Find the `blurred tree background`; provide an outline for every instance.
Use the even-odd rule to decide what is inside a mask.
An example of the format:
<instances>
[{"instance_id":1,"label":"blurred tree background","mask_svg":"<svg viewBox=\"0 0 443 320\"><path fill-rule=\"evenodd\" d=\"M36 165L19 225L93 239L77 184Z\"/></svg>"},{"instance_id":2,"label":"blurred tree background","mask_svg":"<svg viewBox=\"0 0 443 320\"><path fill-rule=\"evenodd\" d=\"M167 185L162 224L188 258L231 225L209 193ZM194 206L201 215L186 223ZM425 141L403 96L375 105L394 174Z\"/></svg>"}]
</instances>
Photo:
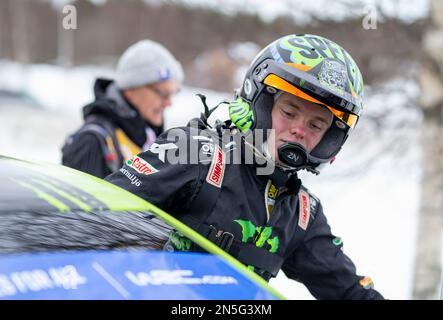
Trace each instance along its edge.
<instances>
[{"instance_id":1,"label":"blurred tree background","mask_svg":"<svg viewBox=\"0 0 443 320\"><path fill-rule=\"evenodd\" d=\"M227 14L203 7L186 5L181 1L165 1L119 0L95 1L81 0L64 2L75 5L78 21L76 30L65 30L59 27L62 18L61 7L47 0L1 0L0 5L0 59L8 59L26 63L61 63L72 66L84 64L113 65L124 50L139 39L148 38L161 42L176 55L184 65L187 76L186 84L222 91L231 91L239 82L234 70L256 55L257 50L280 36L295 33L310 33L322 35L339 43L349 51L362 69L366 83L371 84L386 80L411 67L411 63L422 58L423 52L420 48L420 42L428 21L423 19L410 23L391 17L383 16L381 10L377 11L377 29L366 30L362 27L363 9L364 5L358 1L352 1L352 7L360 9L360 14L342 21L326 20L312 15L308 24L289 15L281 15L270 21L265 21L257 14L245 13ZM246 57L232 54L232 50L240 50L237 44L249 42L249 51L242 50ZM73 42L64 45L73 52L60 51L61 42ZM296 8L296 1L288 1L288 8ZM245 7L250 3L245 0ZM221 7L224 1L219 1Z\"/></svg>"}]
</instances>

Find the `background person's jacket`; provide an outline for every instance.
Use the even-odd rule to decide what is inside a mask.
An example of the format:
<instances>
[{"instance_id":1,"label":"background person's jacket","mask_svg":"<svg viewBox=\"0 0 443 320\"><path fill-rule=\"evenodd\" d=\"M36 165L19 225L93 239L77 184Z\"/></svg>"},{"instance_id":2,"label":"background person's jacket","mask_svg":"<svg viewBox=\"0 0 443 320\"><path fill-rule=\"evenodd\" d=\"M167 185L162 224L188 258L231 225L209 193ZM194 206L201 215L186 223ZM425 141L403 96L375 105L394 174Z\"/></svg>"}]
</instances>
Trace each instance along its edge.
<instances>
[{"instance_id":1,"label":"background person's jacket","mask_svg":"<svg viewBox=\"0 0 443 320\"><path fill-rule=\"evenodd\" d=\"M94 86L95 100L83 108L84 124L75 132L68 137L62 149L62 164L102 178L119 169L125 160L147 148L164 129L160 127L155 127L144 121L136 110L123 96L113 81L102 79L97 79Z\"/></svg>"},{"instance_id":2,"label":"background person's jacket","mask_svg":"<svg viewBox=\"0 0 443 320\"><path fill-rule=\"evenodd\" d=\"M267 280L276 275L281 268L289 278L302 282L317 299L380 299L384 298L373 288L372 281L367 277L357 275L355 266L343 252L341 240L332 234L319 200L303 187L296 175L289 178L287 174L278 169L270 176L257 175L257 164L233 164L223 164L230 157L243 148L219 140L189 127L170 129L161 135L149 150L132 158L118 171L105 178L110 182L134 193L176 217L218 245ZM165 245L165 249L198 250L190 241L179 234L171 234L170 241ZM193 141L198 143L194 149L190 146ZM195 162L197 152L200 158Z\"/></svg>"}]
</instances>

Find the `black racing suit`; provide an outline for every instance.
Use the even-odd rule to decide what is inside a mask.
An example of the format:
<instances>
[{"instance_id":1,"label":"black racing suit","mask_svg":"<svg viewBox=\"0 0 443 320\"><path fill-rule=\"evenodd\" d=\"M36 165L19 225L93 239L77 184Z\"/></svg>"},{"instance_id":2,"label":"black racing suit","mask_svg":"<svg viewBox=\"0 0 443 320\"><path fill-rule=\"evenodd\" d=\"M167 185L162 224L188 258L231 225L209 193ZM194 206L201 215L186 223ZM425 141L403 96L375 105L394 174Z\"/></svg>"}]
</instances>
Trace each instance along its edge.
<instances>
[{"instance_id":1,"label":"black racing suit","mask_svg":"<svg viewBox=\"0 0 443 320\"><path fill-rule=\"evenodd\" d=\"M384 299L374 288L370 279L356 274L356 268L350 259L343 253L341 240L332 235L320 201L307 190L296 176L290 176L278 169L270 176L257 175L258 164L234 164L231 157L231 164L222 165L221 158L225 161L241 147L207 138L201 131L194 131L188 126L167 131L158 137L155 144L148 151L141 153L125 164L121 169L105 178L110 182L134 193L171 214L219 245L223 242L222 248L267 280L276 275L280 268L289 278L302 282L316 299ZM196 150L189 146L196 141L200 160L189 163ZM177 162L177 155L184 150L186 156ZM180 144L178 138L177 129L182 131ZM229 236L233 235L233 241L229 241ZM224 235L228 235L228 239L222 239ZM196 201L203 205L195 205Z\"/></svg>"}]
</instances>

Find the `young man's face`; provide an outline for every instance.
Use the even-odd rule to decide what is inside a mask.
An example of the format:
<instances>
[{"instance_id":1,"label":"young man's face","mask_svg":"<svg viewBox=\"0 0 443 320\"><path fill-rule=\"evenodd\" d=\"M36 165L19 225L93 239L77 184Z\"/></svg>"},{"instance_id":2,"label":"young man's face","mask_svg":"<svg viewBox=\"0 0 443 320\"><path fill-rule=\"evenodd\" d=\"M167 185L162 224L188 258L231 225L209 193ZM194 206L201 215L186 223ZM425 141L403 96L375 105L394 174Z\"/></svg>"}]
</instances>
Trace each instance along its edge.
<instances>
[{"instance_id":1,"label":"young man's face","mask_svg":"<svg viewBox=\"0 0 443 320\"><path fill-rule=\"evenodd\" d=\"M274 158L278 157L277 151L279 146L286 142L291 142L300 144L310 153L320 141L325 133L329 128L333 120L333 116L330 110L326 108L288 93L283 93L274 104L272 111L272 129L274 129L269 139L269 149L273 154Z\"/></svg>"},{"instance_id":2,"label":"young man's face","mask_svg":"<svg viewBox=\"0 0 443 320\"><path fill-rule=\"evenodd\" d=\"M172 98L177 92L179 88L179 84L174 80L168 80L166 81L160 82L137 88L124 90L124 95L140 114L143 119L155 126L161 126L163 123L163 114L166 107L170 106L172 102Z\"/></svg>"}]
</instances>

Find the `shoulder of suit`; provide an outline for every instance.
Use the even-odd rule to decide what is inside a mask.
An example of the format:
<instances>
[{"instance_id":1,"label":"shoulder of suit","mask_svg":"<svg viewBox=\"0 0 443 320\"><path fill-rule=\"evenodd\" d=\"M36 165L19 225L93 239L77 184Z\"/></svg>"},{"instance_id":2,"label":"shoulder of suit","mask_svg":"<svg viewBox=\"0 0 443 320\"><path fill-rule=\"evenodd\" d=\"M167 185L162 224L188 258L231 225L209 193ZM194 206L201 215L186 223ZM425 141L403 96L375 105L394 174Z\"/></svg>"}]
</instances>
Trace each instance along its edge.
<instances>
[{"instance_id":1,"label":"shoulder of suit","mask_svg":"<svg viewBox=\"0 0 443 320\"><path fill-rule=\"evenodd\" d=\"M160 135L154 143L150 146L149 151L159 155L160 158L164 163L167 156L169 159L182 164L211 164L214 157L219 158L223 161L225 157L217 135L209 130L203 130L196 128L192 128L188 127L178 127L169 129Z\"/></svg>"},{"instance_id":2,"label":"shoulder of suit","mask_svg":"<svg viewBox=\"0 0 443 320\"><path fill-rule=\"evenodd\" d=\"M313 215L317 213L320 203L320 199L311 192L306 186L302 185L301 186L299 193L299 198L305 197L308 199L309 203L309 208L311 215Z\"/></svg>"}]
</instances>

